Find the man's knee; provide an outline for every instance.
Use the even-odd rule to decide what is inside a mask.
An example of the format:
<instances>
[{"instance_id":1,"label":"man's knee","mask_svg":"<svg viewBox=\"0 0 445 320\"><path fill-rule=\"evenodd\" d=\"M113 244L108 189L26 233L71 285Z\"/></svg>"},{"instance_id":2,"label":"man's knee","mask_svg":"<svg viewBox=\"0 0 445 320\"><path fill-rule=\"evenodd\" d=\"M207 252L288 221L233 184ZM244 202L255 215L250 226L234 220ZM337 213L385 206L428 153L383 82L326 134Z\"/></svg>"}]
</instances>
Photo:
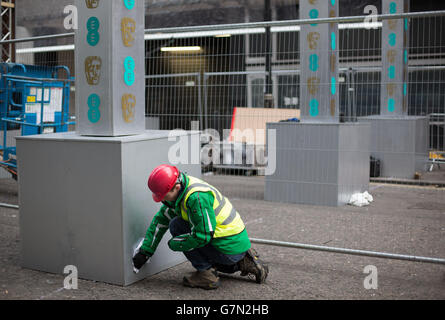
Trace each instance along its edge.
<instances>
[{"instance_id":1,"label":"man's knee","mask_svg":"<svg viewBox=\"0 0 445 320\"><path fill-rule=\"evenodd\" d=\"M170 233L171 233L173 237L188 233L191 231L189 226L187 222L181 218L180 217L176 217L170 221L169 226Z\"/></svg>"}]
</instances>

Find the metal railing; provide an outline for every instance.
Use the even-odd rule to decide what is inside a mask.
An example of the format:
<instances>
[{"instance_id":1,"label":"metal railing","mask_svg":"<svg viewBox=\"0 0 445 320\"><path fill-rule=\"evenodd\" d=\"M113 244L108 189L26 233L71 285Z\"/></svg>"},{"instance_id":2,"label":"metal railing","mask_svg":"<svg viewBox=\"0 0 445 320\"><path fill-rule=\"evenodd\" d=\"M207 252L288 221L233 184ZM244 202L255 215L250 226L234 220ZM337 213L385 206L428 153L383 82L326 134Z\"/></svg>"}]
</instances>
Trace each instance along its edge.
<instances>
[{"instance_id":1,"label":"metal railing","mask_svg":"<svg viewBox=\"0 0 445 320\"><path fill-rule=\"evenodd\" d=\"M251 238L252 243L274 246L301 249L305 250L318 251L350 255L362 256L379 258L397 260L406 261L427 263L445 265L445 259L439 258L418 256L410 255L406 255L382 252L364 250L350 249L345 248L331 247L298 243L285 242L281 241L270 240Z\"/></svg>"},{"instance_id":2,"label":"metal railing","mask_svg":"<svg viewBox=\"0 0 445 320\"><path fill-rule=\"evenodd\" d=\"M346 121L354 121L359 117L379 113L380 73L381 26L383 21L390 19L411 19L410 52L410 115L424 115L445 113L445 41L440 35L445 26L445 11L432 11L390 15L378 15L374 24L364 25L365 16L261 22L219 25L149 29L145 30L147 71L146 78L146 114L157 120L159 129L190 129L191 121L199 121L201 129L213 128L220 132L231 127L234 107L263 107L265 83L268 75L273 81L273 104L276 109L299 109L299 27L311 23L339 23L340 89L340 105ZM30 48L17 48L17 59L23 63L50 65L59 64L66 65L74 72L74 44L38 46L46 40L71 39L75 33L62 34L1 41L0 44L32 44ZM439 125L431 123L430 150L445 150L444 129ZM203 50L197 53L167 53L160 50L164 46L182 46L199 45ZM271 52L266 52L265 36L266 28L271 28ZM268 74L265 63L267 54L271 56L272 70ZM75 91L70 109L74 115ZM253 115L258 119L261 115Z\"/></svg>"}]
</instances>

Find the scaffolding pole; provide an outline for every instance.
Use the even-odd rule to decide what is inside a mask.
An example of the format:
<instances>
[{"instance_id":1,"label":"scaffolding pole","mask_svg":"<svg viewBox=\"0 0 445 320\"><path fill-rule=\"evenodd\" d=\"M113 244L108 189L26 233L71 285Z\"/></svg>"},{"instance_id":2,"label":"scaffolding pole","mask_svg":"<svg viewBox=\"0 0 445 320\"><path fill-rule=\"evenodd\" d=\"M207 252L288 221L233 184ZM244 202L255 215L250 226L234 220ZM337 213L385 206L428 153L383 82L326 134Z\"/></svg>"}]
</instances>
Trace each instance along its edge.
<instances>
[{"instance_id":1,"label":"scaffolding pole","mask_svg":"<svg viewBox=\"0 0 445 320\"><path fill-rule=\"evenodd\" d=\"M12 43L4 43L4 41L11 40L15 39L15 0L10 0L8 1L1 1L0 12L1 20L0 33L1 31L0 40L2 42L1 49L1 57L0 55L1 62L15 62L15 45Z\"/></svg>"},{"instance_id":2,"label":"scaffolding pole","mask_svg":"<svg viewBox=\"0 0 445 320\"><path fill-rule=\"evenodd\" d=\"M342 248L330 247L314 245L286 242L270 240L259 239L251 238L252 243L275 246L296 248L300 249L309 250L320 251L345 254L352 255L364 256L389 259L428 263L445 265L445 259L426 257L407 255L396 254L380 252L359 250Z\"/></svg>"}]
</instances>

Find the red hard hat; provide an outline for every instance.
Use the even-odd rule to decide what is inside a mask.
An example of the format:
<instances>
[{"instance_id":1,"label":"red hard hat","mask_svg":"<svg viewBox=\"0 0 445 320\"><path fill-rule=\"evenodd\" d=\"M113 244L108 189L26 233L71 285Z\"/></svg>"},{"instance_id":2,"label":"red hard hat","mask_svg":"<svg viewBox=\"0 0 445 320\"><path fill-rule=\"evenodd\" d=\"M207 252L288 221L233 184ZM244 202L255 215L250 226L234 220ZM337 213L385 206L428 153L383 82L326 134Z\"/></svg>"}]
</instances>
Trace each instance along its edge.
<instances>
[{"instance_id":1,"label":"red hard hat","mask_svg":"<svg viewBox=\"0 0 445 320\"><path fill-rule=\"evenodd\" d=\"M152 193L153 198L155 202L161 202L167 193L173 188L177 181L179 176L179 171L176 167L168 165L161 165L153 170L148 180L148 186Z\"/></svg>"}]
</instances>

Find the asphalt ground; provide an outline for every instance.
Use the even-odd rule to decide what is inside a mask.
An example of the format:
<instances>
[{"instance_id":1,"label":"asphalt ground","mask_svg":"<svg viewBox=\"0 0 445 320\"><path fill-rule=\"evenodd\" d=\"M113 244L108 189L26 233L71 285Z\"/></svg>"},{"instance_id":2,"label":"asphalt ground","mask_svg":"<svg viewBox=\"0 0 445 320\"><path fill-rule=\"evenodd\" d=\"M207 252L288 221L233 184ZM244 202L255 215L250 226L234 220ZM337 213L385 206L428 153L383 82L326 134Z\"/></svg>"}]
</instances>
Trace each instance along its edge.
<instances>
[{"instance_id":1,"label":"asphalt ground","mask_svg":"<svg viewBox=\"0 0 445 320\"><path fill-rule=\"evenodd\" d=\"M234 275L221 275L221 288L210 291L182 287L182 277L195 270L186 262L127 287L123 287L79 279L77 290L65 290L63 284L65 275L58 275L20 268L20 249L19 210L0 207L0 299L39 300L74 300L81 299L104 300L196 300L240 300L355 299L374 300L401 299L416 300L423 299L440 300L445 299L445 265L441 265L330 253L274 246L254 245L263 260L269 265L270 273L266 283L259 285L251 279ZM326 207L268 202L261 200L262 177L227 177L209 176L203 178L225 190L232 190L228 196L242 216L250 236L254 238L393 253L441 258L445 259L445 188L381 184L370 184L370 192L374 197L374 201L369 207ZM0 179L0 202L18 205L17 182L11 179ZM363 271L369 265L375 266L377 271L377 289L365 289L364 282L368 274ZM250 196L254 199L243 199L239 196Z\"/></svg>"}]
</instances>

